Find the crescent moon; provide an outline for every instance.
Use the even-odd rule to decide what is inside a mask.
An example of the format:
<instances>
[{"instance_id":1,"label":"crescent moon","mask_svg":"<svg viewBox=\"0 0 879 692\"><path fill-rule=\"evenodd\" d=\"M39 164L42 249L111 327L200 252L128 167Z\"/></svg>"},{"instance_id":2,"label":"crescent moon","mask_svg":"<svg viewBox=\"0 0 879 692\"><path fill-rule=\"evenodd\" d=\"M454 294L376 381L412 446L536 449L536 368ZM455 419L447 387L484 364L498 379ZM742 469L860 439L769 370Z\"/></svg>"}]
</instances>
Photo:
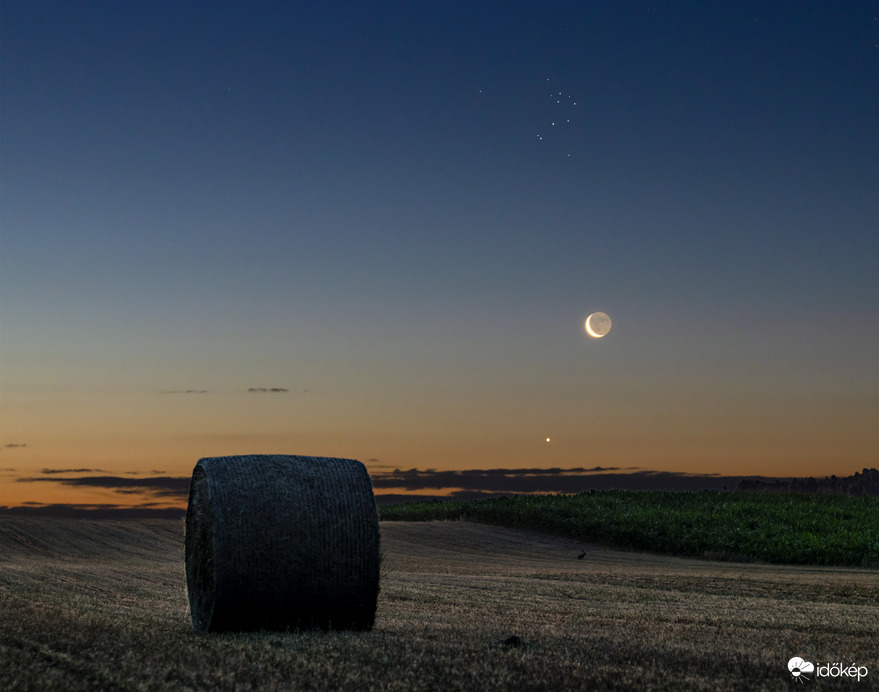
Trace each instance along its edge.
<instances>
[{"instance_id":1,"label":"crescent moon","mask_svg":"<svg viewBox=\"0 0 879 692\"><path fill-rule=\"evenodd\" d=\"M588 334L595 338L602 338L610 331L612 323L609 316L605 313L601 312L597 312L589 315L586 320L585 324L585 328ZM596 328L591 324L592 318L596 318Z\"/></svg>"}]
</instances>

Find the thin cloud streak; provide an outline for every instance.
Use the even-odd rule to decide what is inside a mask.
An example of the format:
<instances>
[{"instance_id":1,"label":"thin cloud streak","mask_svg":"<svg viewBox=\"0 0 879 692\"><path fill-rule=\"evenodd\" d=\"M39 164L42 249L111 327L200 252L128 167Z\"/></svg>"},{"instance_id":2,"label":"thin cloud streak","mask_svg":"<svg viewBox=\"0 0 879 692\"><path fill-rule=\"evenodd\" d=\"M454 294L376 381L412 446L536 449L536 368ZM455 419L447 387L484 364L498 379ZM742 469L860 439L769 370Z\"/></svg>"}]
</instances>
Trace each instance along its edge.
<instances>
[{"instance_id":1,"label":"thin cloud streak","mask_svg":"<svg viewBox=\"0 0 879 692\"><path fill-rule=\"evenodd\" d=\"M106 473L106 471L101 469L84 468L74 469L70 468L66 469L60 469L42 468L40 473L48 475L54 474L77 473Z\"/></svg>"},{"instance_id":2,"label":"thin cloud streak","mask_svg":"<svg viewBox=\"0 0 879 692\"><path fill-rule=\"evenodd\" d=\"M82 477L43 478L35 477L18 478L16 482L53 482L72 487L99 488L108 489L125 494L146 494L156 497L183 499L188 497L190 481L189 477L160 476L141 478L129 478L114 476L88 476Z\"/></svg>"},{"instance_id":3,"label":"thin cloud streak","mask_svg":"<svg viewBox=\"0 0 879 692\"><path fill-rule=\"evenodd\" d=\"M641 470L625 473L628 468L618 467L595 467L564 469L497 469L450 471L420 470L414 469L372 474L373 486L377 489L397 489L409 491L436 490L451 491L452 495L465 492L470 500L474 494L493 493L571 493L603 489L644 490L671 490L675 491L734 488L742 478L738 476L722 476L715 474L692 474Z\"/></svg>"},{"instance_id":4,"label":"thin cloud streak","mask_svg":"<svg viewBox=\"0 0 879 692\"><path fill-rule=\"evenodd\" d=\"M179 395L186 395L211 394L216 392L204 389L181 389L179 390L161 390L158 392L162 394ZM292 390L286 387L251 387L246 390L249 393L286 393ZM310 390L305 389L302 393L308 393Z\"/></svg>"}]
</instances>

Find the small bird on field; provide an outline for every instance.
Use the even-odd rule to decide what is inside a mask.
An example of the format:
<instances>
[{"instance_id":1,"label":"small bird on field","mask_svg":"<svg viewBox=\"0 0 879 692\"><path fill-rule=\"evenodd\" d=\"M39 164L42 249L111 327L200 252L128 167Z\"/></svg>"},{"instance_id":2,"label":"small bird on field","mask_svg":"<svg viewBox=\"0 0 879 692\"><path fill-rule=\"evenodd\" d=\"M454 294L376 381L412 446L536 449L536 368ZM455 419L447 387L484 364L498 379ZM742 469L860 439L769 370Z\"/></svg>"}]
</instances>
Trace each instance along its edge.
<instances>
[{"instance_id":1,"label":"small bird on field","mask_svg":"<svg viewBox=\"0 0 879 692\"><path fill-rule=\"evenodd\" d=\"M578 560L583 560L587 552L584 550L583 549L580 555L578 555Z\"/></svg>"}]
</instances>

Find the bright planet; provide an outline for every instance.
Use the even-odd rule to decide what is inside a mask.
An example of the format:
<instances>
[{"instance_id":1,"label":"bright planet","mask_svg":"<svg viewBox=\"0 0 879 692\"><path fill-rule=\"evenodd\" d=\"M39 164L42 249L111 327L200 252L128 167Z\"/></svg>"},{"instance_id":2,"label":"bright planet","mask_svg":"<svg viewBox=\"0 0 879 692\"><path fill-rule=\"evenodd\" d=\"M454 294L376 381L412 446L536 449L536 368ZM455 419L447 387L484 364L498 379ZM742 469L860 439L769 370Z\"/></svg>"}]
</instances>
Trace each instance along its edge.
<instances>
[{"instance_id":1,"label":"bright planet","mask_svg":"<svg viewBox=\"0 0 879 692\"><path fill-rule=\"evenodd\" d=\"M612 324L610 317L605 312L596 312L589 315L585 323L585 329L588 334L595 338L602 338L610 332Z\"/></svg>"}]
</instances>

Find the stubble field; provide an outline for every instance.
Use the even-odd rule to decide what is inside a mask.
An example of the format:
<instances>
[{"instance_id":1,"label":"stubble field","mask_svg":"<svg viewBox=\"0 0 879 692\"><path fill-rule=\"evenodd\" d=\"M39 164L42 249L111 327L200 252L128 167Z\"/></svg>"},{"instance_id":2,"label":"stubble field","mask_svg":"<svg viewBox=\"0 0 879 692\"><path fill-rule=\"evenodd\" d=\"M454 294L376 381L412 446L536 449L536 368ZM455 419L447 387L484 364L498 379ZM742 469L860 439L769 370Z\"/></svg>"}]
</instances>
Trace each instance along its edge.
<instances>
[{"instance_id":1,"label":"stubble field","mask_svg":"<svg viewBox=\"0 0 879 692\"><path fill-rule=\"evenodd\" d=\"M815 689L872 689L879 671L879 570L844 568L796 567L710 562L611 550L538 534L463 522L382 522L383 574L375 629L364 633L309 632L196 635L190 628L183 573L182 521L102 521L1 517L0 526L0 689L22 690L300 689L305 690L570 690L627 689L780 690L800 687L787 671L787 661L795 655L816 663L857 663L871 672L859 682L846 678L811 678Z\"/></svg>"}]
</instances>

